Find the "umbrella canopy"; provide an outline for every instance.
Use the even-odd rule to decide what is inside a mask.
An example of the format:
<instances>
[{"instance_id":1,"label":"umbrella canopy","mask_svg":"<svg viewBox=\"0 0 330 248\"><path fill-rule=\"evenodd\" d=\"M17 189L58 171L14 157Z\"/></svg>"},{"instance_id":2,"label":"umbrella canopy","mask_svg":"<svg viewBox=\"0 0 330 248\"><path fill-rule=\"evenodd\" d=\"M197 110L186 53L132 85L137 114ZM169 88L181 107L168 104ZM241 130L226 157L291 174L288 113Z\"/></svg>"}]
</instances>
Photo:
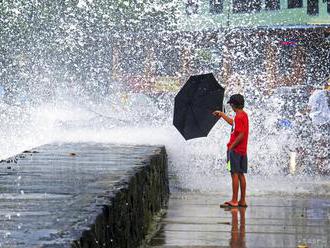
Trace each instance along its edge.
<instances>
[{"instance_id":1,"label":"umbrella canopy","mask_svg":"<svg viewBox=\"0 0 330 248\"><path fill-rule=\"evenodd\" d=\"M176 96L175 98L174 115L173 124L183 136L187 140L200 137L206 137L219 118L211 114L216 110L222 110L223 104L224 88L219 85L212 73L207 74L197 75L191 76Z\"/></svg>"}]
</instances>

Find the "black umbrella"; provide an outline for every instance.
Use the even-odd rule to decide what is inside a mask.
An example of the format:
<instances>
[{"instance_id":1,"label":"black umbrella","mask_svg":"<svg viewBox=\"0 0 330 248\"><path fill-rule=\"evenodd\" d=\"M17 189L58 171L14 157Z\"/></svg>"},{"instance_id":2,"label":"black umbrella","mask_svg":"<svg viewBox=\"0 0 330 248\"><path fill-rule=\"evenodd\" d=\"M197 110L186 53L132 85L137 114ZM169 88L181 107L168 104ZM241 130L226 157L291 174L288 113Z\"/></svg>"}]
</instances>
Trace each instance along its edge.
<instances>
[{"instance_id":1,"label":"black umbrella","mask_svg":"<svg viewBox=\"0 0 330 248\"><path fill-rule=\"evenodd\" d=\"M175 97L174 116L173 124L183 136L187 140L200 137L206 137L219 118L211 114L216 110L222 110L223 104L224 88L219 85L212 73L207 74L191 76L183 87Z\"/></svg>"}]
</instances>

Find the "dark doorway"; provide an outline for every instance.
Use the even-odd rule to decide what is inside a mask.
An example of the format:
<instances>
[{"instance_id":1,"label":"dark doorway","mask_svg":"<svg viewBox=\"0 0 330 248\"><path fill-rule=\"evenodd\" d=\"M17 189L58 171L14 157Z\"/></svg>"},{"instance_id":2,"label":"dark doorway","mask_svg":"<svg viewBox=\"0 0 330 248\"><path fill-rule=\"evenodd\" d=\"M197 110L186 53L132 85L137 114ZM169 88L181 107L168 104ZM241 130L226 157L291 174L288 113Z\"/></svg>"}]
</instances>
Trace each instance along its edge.
<instances>
[{"instance_id":1,"label":"dark doorway","mask_svg":"<svg viewBox=\"0 0 330 248\"><path fill-rule=\"evenodd\" d=\"M279 10L280 8L280 0L266 0L265 3L265 9L268 10Z\"/></svg>"},{"instance_id":2,"label":"dark doorway","mask_svg":"<svg viewBox=\"0 0 330 248\"><path fill-rule=\"evenodd\" d=\"M319 0L308 0L307 3L307 14L312 15L318 15L319 13Z\"/></svg>"},{"instance_id":3,"label":"dark doorway","mask_svg":"<svg viewBox=\"0 0 330 248\"><path fill-rule=\"evenodd\" d=\"M303 6L303 0L288 0L288 7L289 9L294 8L302 8Z\"/></svg>"},{"instance_id":4,"label":"dark doorway","mask_svg":"<svg viewBox=\"0 0 330 248\"><path fill-rule=\"evenodd\" d=\"M210 0L210 13L219 14L217 13L222 13L223 11L223 7L224 3L223 2L225 1L221 0Z\"/></svg>"}]
</instances>

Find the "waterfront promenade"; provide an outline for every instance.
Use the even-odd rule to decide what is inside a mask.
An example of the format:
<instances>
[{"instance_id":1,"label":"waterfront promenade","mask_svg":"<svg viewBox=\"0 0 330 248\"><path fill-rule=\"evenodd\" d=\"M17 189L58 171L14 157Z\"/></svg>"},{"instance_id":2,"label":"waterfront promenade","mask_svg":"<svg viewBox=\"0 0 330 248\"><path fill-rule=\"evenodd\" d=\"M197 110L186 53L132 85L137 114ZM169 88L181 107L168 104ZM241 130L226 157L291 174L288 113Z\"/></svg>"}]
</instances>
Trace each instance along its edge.
<instances>
[{"instance_id":1,"label":"waterfront promenade","mask_svg":"<svg viewBox=\"0 0 330 248\"><path fill-rule=\"evenodd\" d=\"M220 195L204 193L182 193L179 192L171 194L167 213L159 224L159 230L149 243L149 247L156 248L244 248L325 248L330 247L330 198L280 196L271 196L249 197L248 200L249 205L247 209L225 209L219 208L219 204L228 199Z\"/></svg>"},{"instance_id":2,"label":"waterfront promenade","mask_svg":"<svg viewBox=\"0 0 330 248\"><path fill-rule=\"evenodd\" d=\"M150 225L153 218L166 203L168 198L168 190L167 161L164 147L119 145L86 143L47 144L0 163L0 248L59 247L138 247L144 236L148 235L143 247L158 248L246 248L326 248L330 246L330 198L308 195L303 196L277 195L248 196L248 209L222 209L218 205L228 199L228 195L206 192L188 192L173 188L163 217L158 219L158 224Z\"/></svg>"}]
</instances>

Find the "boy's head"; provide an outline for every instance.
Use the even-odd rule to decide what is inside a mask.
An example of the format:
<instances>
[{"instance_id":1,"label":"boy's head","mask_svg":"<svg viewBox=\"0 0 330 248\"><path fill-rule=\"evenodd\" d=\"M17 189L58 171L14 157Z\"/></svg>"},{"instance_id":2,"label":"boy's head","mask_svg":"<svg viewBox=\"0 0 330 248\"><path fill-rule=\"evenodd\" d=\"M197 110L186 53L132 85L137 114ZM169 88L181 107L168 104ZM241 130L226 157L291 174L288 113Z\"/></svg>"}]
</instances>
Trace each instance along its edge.
<instances>
[{"instance_id":1,"label":"boy's head","mask_svg":"<svg viewBox=\"0 0 330 248\"><path fill-rule=\"evenodd\" d=\"M244 97L240 94L235 94L231 96L230 97L230 98L228 102L226 103L229 103L235 112L236 109L243 109L244 107Z\"/></svg>"}]
</instances>

